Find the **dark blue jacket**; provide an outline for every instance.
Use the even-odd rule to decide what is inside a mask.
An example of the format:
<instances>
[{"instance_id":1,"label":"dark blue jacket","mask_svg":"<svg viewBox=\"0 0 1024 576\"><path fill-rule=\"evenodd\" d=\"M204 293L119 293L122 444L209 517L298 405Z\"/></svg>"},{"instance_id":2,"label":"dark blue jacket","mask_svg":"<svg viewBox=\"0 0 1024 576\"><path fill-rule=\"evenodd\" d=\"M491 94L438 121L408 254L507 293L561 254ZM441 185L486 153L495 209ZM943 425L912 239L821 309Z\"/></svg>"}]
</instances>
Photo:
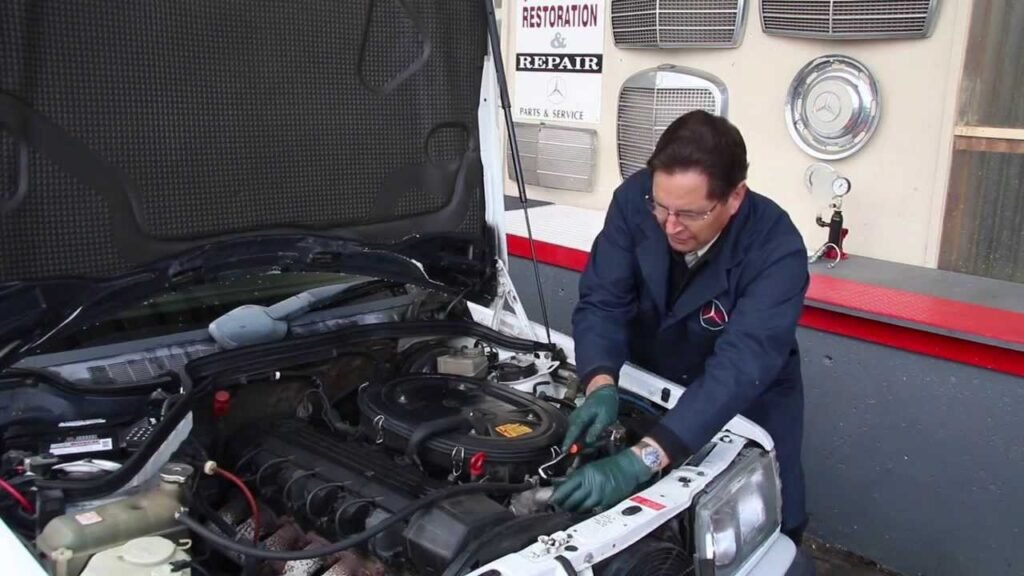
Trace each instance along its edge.
<instances>
[{"instance_id":1,"label":"dark blue jacket","mask_svg":"<svg viewBox=\"0 0 1024 576\"><path fill-rule=\"evenodd\" d=\"M616 376L627 360L688 388L678 403L650 433L677 463L699 450L738 413L746 416L766 429L775 441L783 492L783 530L796 528L805 521L804 487L801 457L803 418L803 391L796 330L809 280L805 242L785 211L771 200L751 190L673 306L668 303L670 248L664 233L643 199L651 189L651 175L644 169L626 180L615 193L603 229L593 244L589 262L580 279L580 300L573 317L577 368L584 383L599 372Z\"/></svg>"}]
</instances>

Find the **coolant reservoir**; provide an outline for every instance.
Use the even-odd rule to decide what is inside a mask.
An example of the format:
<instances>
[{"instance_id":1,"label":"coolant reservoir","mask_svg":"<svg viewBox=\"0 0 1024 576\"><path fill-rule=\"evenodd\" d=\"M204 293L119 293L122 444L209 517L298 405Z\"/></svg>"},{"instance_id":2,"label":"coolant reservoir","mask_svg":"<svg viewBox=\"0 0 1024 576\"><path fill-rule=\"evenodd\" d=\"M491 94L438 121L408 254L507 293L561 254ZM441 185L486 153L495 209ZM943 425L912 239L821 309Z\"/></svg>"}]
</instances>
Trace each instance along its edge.
<instances>
[{"instance_id":1,"label":"coolant reservoir","mask_svg":"<svg viewBox=\"0 0 1024 576\"><path fill-rule=\"evenodd\" d=\"M119 547L106 550L93 556L80 576L188 576L191 572L188 566L176 572L174 562L189 562L190 556L173 542L163 537L144 537L131 540Z\"/></svg>"},{"instance_id":2,"label":"coolant reservoir","mask_svg":"<svg viewBox=\"0 0 1024 576\"><path fill-rule=\"evenodd\" d=\"M489 362L483 348L473 347L474 348L464 347L454 353L439 357L437 361L437 372L444 374L450 374L468 377L477 378L484 376Z\"/></svg>"},{"instance_id":3,"label":"coolant reservoir","mask_svg":"<svg viewBox=\"0 0 1024 576\"><path fill-rule=\"evenodd\" d=\"M168 535L185 529L175 521L175 513L181 508L180 497L182 486L192 474L192 467L182 464L170 463L161 468L161 482L156 488L125 499L119 500L91 509L55 518L48 523L37 539L37 548L47 556L51 573L69 576L79 576L89 559L97 553L116 547L143 536Z\"/></svg>"}]
</instances>

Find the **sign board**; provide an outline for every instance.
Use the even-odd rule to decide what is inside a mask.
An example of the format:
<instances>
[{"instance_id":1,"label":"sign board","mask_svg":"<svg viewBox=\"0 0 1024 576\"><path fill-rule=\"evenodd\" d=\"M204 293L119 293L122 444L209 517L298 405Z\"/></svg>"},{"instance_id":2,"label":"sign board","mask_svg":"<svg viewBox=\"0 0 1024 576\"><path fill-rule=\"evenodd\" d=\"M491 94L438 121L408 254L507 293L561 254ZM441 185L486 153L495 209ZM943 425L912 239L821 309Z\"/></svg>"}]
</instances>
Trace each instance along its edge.
<instances>
[{"instance_id":1,"label":"sign board","mask_svg":"<svg viewBox=\"0 0 1024 576\"><path fill-rule=\"evenodd\" d=\"M600 121L605 16L604 11L604 0L590 1L576 0L518 0L516 13L515 88L514 110L517 117L526 120L596 123Z\"/></svg>"}]
</instances>

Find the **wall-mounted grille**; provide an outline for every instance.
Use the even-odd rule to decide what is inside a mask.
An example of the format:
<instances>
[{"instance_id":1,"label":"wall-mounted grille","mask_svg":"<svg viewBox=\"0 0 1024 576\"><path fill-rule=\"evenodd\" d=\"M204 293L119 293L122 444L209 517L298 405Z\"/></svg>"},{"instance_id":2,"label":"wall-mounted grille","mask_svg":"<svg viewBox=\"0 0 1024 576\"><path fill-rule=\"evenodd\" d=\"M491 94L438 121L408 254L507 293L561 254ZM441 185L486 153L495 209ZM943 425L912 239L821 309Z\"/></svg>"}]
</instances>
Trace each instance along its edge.
<instances>
[{"instance_id":1,"label":"wall-mounted grille","mask_svg":"<svg viewBox=\"0 0 1024 576\"><path fill-rule=\"evenodd\" d=\"M664 66L642 71L627 79L620 91L617 120L617 138L620 172L623 180L644 167L660 136L675 119L688 112L700 109L716 115L727 115L728 96L724 84L718 79L706 73L677 66Z\"/></svg>"},{"instance_id":2,"label":"wall-mounted grille","mask_svg":"<svg viewBox=\"0 0 1024 576\"><path fill-rule=\"evenodd\" d=\"M766 34L825 39L922 38L931 36L940 0L761 0L761 14L762 28Z\"/></svg>"},{"instance_id":3,"label":"wall-mounted grille","mask_svg":"<svg viewBox=\"0 0 1024 576\"><path fill-rule=\"evenodd\" d=\"M556 189L586 192L592 191L596 151L596 131L591 129L571 128L539 124L515 123L515 131L526 184ZM515 180L510 144L506 144L507 167L509 179Z\"/></svg>"},{"instance_id":4,"label":"wall-mounted grille","mask_svg":"<svg viewBox=\"0 0 1024 576\"><path fill-rule=\"evenodd\" d=\"M611 0L611 21L615 45L622 48L729 48L738 46L741 42L744 29L747 0Z\"/></svg>"}]
</instances>

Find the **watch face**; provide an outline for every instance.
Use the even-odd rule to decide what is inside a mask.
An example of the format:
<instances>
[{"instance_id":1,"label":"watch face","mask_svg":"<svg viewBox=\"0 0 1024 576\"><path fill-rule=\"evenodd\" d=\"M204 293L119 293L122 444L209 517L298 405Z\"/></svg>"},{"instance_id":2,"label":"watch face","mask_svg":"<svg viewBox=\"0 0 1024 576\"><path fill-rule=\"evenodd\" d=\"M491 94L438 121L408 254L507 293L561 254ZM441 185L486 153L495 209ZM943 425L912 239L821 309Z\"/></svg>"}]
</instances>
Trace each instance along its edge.
<instances>
[{"instance_id":1,"label":"watch face","mask_svg":"<svg viewBox=\"0 0 1024 576\"><path fill-rule=\"evenodd\" d=\"M660 464L660 455L657 449L653 447L648 446L641 449L641 455L644 462L648 467L655 468Z\"/></svg>"}]
</instances>

